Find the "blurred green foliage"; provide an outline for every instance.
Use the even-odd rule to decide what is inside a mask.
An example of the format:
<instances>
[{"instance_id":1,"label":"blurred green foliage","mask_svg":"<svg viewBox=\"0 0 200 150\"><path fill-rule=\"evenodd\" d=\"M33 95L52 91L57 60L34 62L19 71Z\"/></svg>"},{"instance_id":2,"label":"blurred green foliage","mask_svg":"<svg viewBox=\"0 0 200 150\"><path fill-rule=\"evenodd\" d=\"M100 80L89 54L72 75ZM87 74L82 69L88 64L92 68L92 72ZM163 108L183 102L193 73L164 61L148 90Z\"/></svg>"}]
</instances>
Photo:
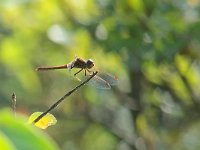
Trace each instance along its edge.
<instances>
[{"instance_id":1,"label":"blurred green foliage","mask_svg":"<svg viewBox=\"0 0 200 150\"><path fill-rule=\"evenodd\" d=\"M17 116L17 120L10 111L6 110L2 110L0 113L1 114L0 123L0 137L1 149L4 150L26 150L28 149L33 150L37 149L38 150L48 149L49 150L54 150L58 149L54 142L44 134L27 124L24 118Z\"/></svg>"},{"instance_id":2,"label":"blurred green foliage","mask_svg":"<svg viewBox=\"0 0 200 150\"><path fill-rule=\"evenodd\" d=\"M97 70L114 74L119 77L119 83L109 91L105 91L86 86L78 91L65 102L52 112L59 122L45 131L57 142L61 149L80 150L108 149L127 150L133 149L142 150L165 150L170 149L175 150L179 149L186 150L190 149L198 150L200 146L198 141L199 137L200 97L200 41L200 23L199 18L200 2L196 0L185 0L181 1L169 0L50 0L17 0L1 0L0 5L0 80L0 108L9 107L11 102L10 97L14 91L17 95L17 112L29 115L36 111L44 111L54 102L78 83L66 70L43 72L36 72L35 68L39 66L62 65L72 61L76 56L86 59L90 58L94 60ZM12 148L13 144L6 144Z\"/></svg>"}]
</instances>

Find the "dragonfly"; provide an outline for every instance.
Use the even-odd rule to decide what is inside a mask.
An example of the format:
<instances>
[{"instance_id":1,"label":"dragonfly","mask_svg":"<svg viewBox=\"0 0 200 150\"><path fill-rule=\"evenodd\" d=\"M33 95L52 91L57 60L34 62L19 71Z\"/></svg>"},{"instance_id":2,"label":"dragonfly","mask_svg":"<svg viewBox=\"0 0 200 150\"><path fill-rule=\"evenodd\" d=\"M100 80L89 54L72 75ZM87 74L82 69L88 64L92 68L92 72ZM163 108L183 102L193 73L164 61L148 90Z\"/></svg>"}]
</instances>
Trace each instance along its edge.
<instances>
[{"instance_id":1,"label":"dragonfly","mask_svg":"<svg viewBox=\"0 0 200 150\"><path fill-rule=\"evenodd\" d=\"M74 77L76 77L79 81L83 81L76 76L81 72L84 71L84 75L85 77L90 76L93 74L93 71L91 70L95 65L94 61L91 59L84 60L84 59L77 57L71 62L67 64L58 66L39 67L35 70L40 71L55 70L58 69L69 69L70 72L73 68L75 68L79 69L75 74L74 72ZM104 73L98 73L98 75L95 75L89 82L89 84L96 87L96 88L105 89L111 89L111 86L116 85L118 80L118 78L117 77L110 74Z\"/></svg>"}]
</instances>

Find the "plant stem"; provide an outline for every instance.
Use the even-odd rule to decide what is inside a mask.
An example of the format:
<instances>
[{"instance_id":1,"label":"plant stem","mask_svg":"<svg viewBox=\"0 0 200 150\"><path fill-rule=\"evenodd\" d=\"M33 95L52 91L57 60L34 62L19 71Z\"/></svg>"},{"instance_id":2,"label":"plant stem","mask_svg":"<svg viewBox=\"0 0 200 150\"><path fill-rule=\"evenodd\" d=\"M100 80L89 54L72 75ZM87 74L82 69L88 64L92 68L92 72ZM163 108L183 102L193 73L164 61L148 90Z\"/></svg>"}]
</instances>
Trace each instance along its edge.
<instances>
[{"instance_id":1,"label":"plant stem","mask_svg":"<svg viewBox=\"0 0 200 150\"><path fill-rule=\"evenodd\" d=\"M15 117L16 115L16 94L14 92L12 95L12 107L14 115Z\"/></svg>"},{"instance_id":2,"label":"plant stem","mask_svg":"<svg viewBox=\"0 0 200 150\"><path fill-rule=\"evenodd\" d=\"M65 98L69 96L82 86L84 85L94 77L98 72L97 71L93 73L90 77L80 84L70 91L68 92L62 97L52 105L51 106L49 109L44 112L33 121L33 123L36 123L43 117L52 110L60 104Z\"/></svg>"}]
</instances>

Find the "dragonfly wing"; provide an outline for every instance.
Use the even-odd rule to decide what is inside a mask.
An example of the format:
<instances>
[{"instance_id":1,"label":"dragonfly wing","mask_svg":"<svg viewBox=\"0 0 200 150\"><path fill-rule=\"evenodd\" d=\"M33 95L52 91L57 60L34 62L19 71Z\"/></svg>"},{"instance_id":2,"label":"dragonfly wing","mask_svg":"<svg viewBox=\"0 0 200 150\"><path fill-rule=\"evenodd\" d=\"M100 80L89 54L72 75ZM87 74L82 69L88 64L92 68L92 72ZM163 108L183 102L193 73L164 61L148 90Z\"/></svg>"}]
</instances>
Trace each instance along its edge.
<instances>
[{"instance_id":1,"label":"dragonfly wing","mask_svg":"<svg viewBox=\"0 0 200 150\"><path fill-rule=\"evenodd\" d=\"M99 89L110 89L111 88L110 84L101 78L97 76L95 76L88 82L88 86L89 85L93 86Z\"/></svg>"},{"instance_id":2,"label":"dragonfly wing","mask_svg":"<svg viewBox=\"0 0 200 150\"><path fill-rule=\"evenodd\" d=\"M92 79L91 80L89 83L90 84L96 87L96 88L103 89L110 89L111 88L110 84L103 79L97 76L96 76Z\"/></svg>"},{"instance_id":3,"label":"dragonfly wing","mask_svg":"<svg viewBox=\"0 0 200 150\"><path fill-rule=\"evenodd\" d=\"M98 77L99 75L100 77L101 78L107 82L111 85L117 85L118 83L118 78L117 77L110 74L104 73L98 73Z\"/></svg>"}]
</instances>

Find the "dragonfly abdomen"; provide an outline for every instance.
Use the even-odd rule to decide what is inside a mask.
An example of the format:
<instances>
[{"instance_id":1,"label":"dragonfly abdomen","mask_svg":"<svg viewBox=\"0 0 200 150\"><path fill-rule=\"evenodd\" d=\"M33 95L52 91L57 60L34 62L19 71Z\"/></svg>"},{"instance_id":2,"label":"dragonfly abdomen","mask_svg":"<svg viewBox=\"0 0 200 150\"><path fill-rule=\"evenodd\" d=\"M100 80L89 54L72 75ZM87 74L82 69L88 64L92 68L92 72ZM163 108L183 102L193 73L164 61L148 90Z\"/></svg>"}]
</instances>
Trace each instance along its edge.
<instances>
[{"instance_id":1,"label":"dragonfly abdomen","mask_svg":"<svg viewBox=\"0 0 200 150\"><path fill-rule=\"evenodd\" d=\"M39 67L35 70L40 71L50 70L61 69L68 68L72 65L68 64L64 64L66 65L56 66L43 67Z\"/></svg>"}]
</instances>

